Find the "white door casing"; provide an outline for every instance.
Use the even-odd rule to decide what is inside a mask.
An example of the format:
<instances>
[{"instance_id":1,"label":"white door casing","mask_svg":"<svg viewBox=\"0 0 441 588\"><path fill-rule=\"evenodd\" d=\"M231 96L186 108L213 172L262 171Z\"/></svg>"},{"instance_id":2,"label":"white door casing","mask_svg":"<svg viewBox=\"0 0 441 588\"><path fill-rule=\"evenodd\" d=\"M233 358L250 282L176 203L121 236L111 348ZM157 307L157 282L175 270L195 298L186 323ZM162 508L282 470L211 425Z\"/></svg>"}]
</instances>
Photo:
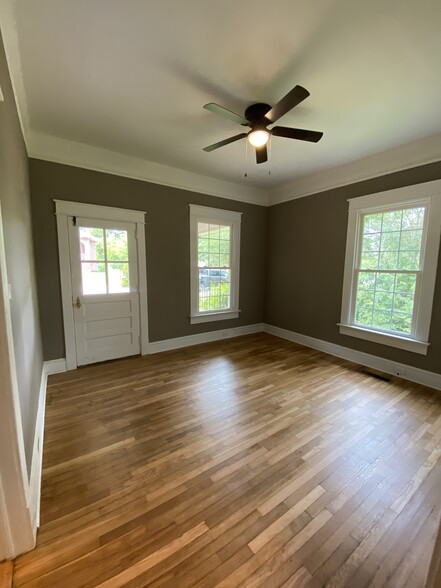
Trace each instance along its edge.
<instances>
[{"instance_id":1,"label":"white door casing","mask_svg":"<svg viewBox=\"0 0 441 588\"><path fill-rule=\"evenodd\" d=\"M55 200L58 232L59 254L67 369L74 369L79 365L141 353L147 355L149 344L148 337L146 269L144 212L101 206ZM127 231L129 252L129 274L130 292L94 294L83 294L82 287L79 230L81 226L108 229L116 229Z\"/></svg>"}]
</instances>

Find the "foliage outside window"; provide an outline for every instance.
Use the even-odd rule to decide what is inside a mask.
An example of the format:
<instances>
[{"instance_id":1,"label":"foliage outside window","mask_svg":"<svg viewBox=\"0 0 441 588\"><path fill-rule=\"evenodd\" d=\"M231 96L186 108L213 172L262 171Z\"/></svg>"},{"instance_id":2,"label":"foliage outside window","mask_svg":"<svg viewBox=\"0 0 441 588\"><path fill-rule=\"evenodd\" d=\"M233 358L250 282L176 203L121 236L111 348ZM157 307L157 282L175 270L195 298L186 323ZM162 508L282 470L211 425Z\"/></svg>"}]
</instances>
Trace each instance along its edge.
<instances>
[{"instance_id":1,"label":"foliage outside window","mask_svg":"<svg viewBox=\"0 0 441 588\"><path fill-rule=\"evenodd\" d=\"M191 322L204 322L208 320L217 320L229 318L236 318L238 314L238 279L239 259L240 213L198 206L190 205L191 251Z\"/></svg>"},{"instance_id":2,"label":"foliage outside window","mask_svg":"<svg viewBox=\"0 0 441 588\"><path fill-rule=\"evenodd\" d=\"M83 295L130 292L129 279L128 238L126 230L91 227L79 227L82 280Z\"/></svg>"},{"instance_id":3,"label":"foliage outside window","mask_svg":"<svg viewBox=\"0 0 441 588\"><path fill-rule=\"evenodd\" d=\"M427 353L432 308L436 276L441 222L441 181L427 183L362 197L350 200L340 333L423 354Z\"/></svg>"}]
</instances>

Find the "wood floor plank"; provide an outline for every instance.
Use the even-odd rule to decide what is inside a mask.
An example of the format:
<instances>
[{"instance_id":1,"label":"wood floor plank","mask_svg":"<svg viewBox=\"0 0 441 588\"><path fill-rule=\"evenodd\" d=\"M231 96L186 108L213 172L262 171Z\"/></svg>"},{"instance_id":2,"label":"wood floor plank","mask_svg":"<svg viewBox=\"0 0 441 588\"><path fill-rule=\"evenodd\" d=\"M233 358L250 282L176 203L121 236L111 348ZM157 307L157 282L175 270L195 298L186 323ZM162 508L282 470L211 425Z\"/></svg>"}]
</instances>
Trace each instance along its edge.
<instances>
[{"instance_id":1,"label":"wood floor plank","mask_svg":"<svg viewBox=\"0 0 441 588\"><path fill-rule=\"evenodd\" d=\"M393 377L387 382L370 377L359 366L263 333L144 357L134 357L86 367L48 378L41 517L36 549L14 561L13 586L32 588L160 587L171 588L300 587L415 588L423 585L441 509L441 395L437 392Z\"/></svg>"}]
</instances>

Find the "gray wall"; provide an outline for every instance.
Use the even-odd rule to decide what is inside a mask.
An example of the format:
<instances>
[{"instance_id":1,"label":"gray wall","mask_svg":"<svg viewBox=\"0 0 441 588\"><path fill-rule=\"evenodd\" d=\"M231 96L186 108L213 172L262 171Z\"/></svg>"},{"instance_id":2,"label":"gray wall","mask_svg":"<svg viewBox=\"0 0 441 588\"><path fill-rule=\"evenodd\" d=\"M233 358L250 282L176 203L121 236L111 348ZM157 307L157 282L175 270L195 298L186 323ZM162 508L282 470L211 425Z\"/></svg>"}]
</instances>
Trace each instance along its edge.
<instances>
[{"instance_id":1,"label":"gray wall","mask_svg":"<svg viewBox=\"0 0 441 588\"><path fill-rule=\"evenodd\" d=\"M0 199L6 256L6 269L12 293L11 311L13 338L25 448L28 471L30 470L42 368L42 354L35 279L31 227L30 199L28 177L28 161L18 117L10 80L2 42L0 37L0 84L6 101L0 103Z\"/></svg>"},{"instance_id":2,"label":"gray wall","mask_svg":"<svg viewBox=\"0 0 441 588\"><path fill-rule=\"evenodd\" d=\"M439 262L430 336L430 345L427 357L339 334L337 324L340 318L348 212L348 199L372 193L433 180L441 178L441 162L438 162L328 191L274 206L269 209L268 230L268 243L265 321L273 325L306 335L435 372L441 373L441 255Z\"/></svg>"},{"instance_id":3,"label":"gray wall","mask_svg":"<svg viewBox=\"0 0 441 588\"><path fill-rule=\"evenodd\" d=\"M65 357L56 227L53 198L146 211L146 242L150 340L155 341L208 331L257 323L263 321L267 210L263 207L210 196L69 166L31 159L30 168L33 208L34 236L41 318L43 326L44 359L48 360ZM189 324L190 295L189 254L189 203L243 212L241 232L240 303L241 313L239 319L194 325Z\"/></svg>"}]
</instances>

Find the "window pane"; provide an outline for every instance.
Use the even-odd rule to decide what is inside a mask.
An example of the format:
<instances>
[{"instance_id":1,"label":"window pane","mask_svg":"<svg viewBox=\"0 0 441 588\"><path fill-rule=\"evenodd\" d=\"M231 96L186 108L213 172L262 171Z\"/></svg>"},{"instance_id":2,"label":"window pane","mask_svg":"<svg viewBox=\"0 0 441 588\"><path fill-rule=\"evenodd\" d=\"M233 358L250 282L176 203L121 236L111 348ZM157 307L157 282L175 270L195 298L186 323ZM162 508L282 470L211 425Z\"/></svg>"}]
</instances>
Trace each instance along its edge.
<instances>
[{"instance_id":1,"label":"window pane","mask_svg":"<svg viewBox=\"0 0 441 588\"><path fill-rule=\"evenodd\" d=\"M355 324L375 329L395 331L404 334L411 334L412 319L416 284L416 274L408 274L380 272L359 272L356 299Z\"/></svg>"},{"instance_id":2,"label":"window pane","mask_svg":"<svg viewBox=\"0 0 441 588\"><path fill-rule=\"evenodd\" d=\"M402 226L403 230L410 229L414 229L423 228L425 209L424 207L405 209L403 212L403 217Z\"/></svg>"},{"instance_id":3,"label":"window pane","mask_svg":"<svg viewBox=\"0 0 441 588\"><path fill-rule=\"evenodd\" d=\"M359 307L372 309L374 305L375 297L375 292L373 291L368 291L359 289L357 293L357 306Z\"/></svg>"},{"instance_id":4,"label":"window pane","mask_svg":"<svg viewBox=\"0 0 441 588\"><path fill-rule=\"evenodd\" d=\"M402 214L403 210L397 210L395 211L391 211L383 213L383 217L382 230L383 232L392 231L396 231L401 229Z\"/></svg>"},{"instance_id":5,"label":"window pane","mask_svg":"<svg viewBox=\"0 0 441 588\"><path fill-rule=\"evenodd\" d=\"M372 272L360 272L358 278L358 288L360 288L366 290L374 290L375 288L376 277L376 273Z\"/></svg>"},{"instance_id":6,"label":"window pane","mask_svg":"<svg viewBox=\"0 0 441 588\"><path fill-rule=\"evenodd\" d=\"M128 261L128 240L127 231L123 230L113 229L106 229L106 243L107 261Z\"/></svg>"},{"instance_id":7,"label":"window pane","mask_svg":"<svg viewBox=\"0 0 441 588\"><path fill-rule=\"evenodd\" d=\"M421 246L422 230L418 229L419 230L410 230L402 231L401 236L400 250L412 250L419 251Z\"/></svg>"},{"instance_id":8,"label":"window pane","mask_svg":"<svg viewBox=\"0 0 441 588\"><path fill-rule=\"evenodd\" d=\"M209 261L209 242L207 238L199 237L198 240L198 266L201 267L207 266Z\"/></svg>"},{"instance_id":9,"label":"window pane","mask_svg":"<svg viewBox=\"0 0 441 588\"><path fill-rule=\"evenodd\" d=\"M105 263L97 263L81 262L82 280L82 289L83 295L103 294L107 294Z\"/></svg>"},{"instance_id":10,"label":"window pane","mask_svg":"<svg viewBox=\"0 0 441 588\"><path fill-rule=\"evenodd\" d=\"M371 214L365 215L364 220L364 234L371 233L380 232L382 225L382 213L377 214Z\"/></svg>"},{"instance_id":11,"label":"window pane","mask_svg":"<svg viewBox=\"0 0 441 588\"><path fill-rule=\"evenodd\" d=\"M220 226L218 225L210 224L209 227L209 236L210 240L212 239L219 240L220 236Z\"/></svg>"},{"instance_id":12,"label":"window pane","mask_svg":"<svg viewBox=\"0 0 441 588\"><path fill-rule=\"evenodd\" d=\"M378 329L385 330L390 330L391 326L391 311L379 310L374 309L373 316L372 326Z\"/></svg>"},{"instance_id":13,"label":"window pane","mask_svg":"<svg viewBox=\"0 0 441 588\"><path fill-rule=\"evenodd\" d=\"M372 319L373 311L370 309L361 308L357 308L355 320L356 324L362 326L372 326Z\"/></svg>"},{"instance_id":14,"label":"window pane","mask_svg":"<svg viewBox=\"0 0 441 588\"><path fill-rule=\"evenodd\" d=\"M361 269L377 269L378 267L379 258L379 254L377 251L376 253L368 252L369 253L362 252L361 264L360 265Z\"/></svg>"},{"instance_id":15,"label":"window pane","mask_svg":"<svg viewBox=\"0 0 441 588\"><path fill-rule=\"evenodd\" d=\"M222 310L230 308L230 290L231 274L230 270L218 269L199 269L199 312L218 310Z\"/></svg>"},{"instance_id":16,"label":"window pane","mask_svg":"<svg viewBox=\"0 0 441 588\"><path fill-rule=\"evenodd\" d=\"M398 274L396 280L396 285L395 290L398 292L410 293L414 294L416 285L416 276L413 274Z\"/></svg>"},{"instance_id":17,"label":"window pane","mask_svg":"<svg viewBox=\"0 0 441 588\"><path fill-rule=\"evenodd\" d=\"M378 309L392 311L393 302L394 298L392 293L386 292L377 292L375 296L375 308Z\"/></svg>"},{"instance_id":18,"label":"window pane","mask_svg":"<svg viewBox=\"0 0 441 588\"><path fill-rule=\"evenodd\" d=\"M380 248L380 245L381 233L377 233L375 234L370 234L364 235L363 240L363 252L367 252L372 251L378 252Z\"/></svg>"},{"instance_id":19,"label":"window pane","mask_svg":"<svg viewBox=\"0 0 441 588\"><path fill-rule=\"evenodd\" d=\"M394 291L395 287L395 273L378 273L376 279L376 286L377 290L383 291L390 292Z\"/></svg>"},{"instance_id":20,"label":"window pane","mask_svg":"<svg viewBox=\"0 0 441 588\"><path fill-rule=\"evenodd\" d=\"M399 257L398 268L405 270L417 270L419 267L419 258L420 256L419 251L400 251Z\"/></svg>"},{"instance_id":21,"label":"window pane","mask_svg":"<svg viewBox=\"0 0 441 588\"><path fill-rule=\"evenodd\" d=\"M94 261L104 261L104 232L102 228L79 227L80 249L80 256L81 260Z\"/></svg>"},{"instance_id":22,"label":"window pane","mask_svg":"<svg viewBox=\"0 0 441 588\"><path fill-rule=\"evenodd\" d=\"M395 232L386 232L382 234L381 239L381 251L398 251L400 246L400 237L401 233L399 231Z\"/></svg>"},{"instance_id":23,"label":"window pane","mask_svg":"<svg viewBox=\"0 0 441 588\"><path fill-rule=\"evenodd\" d=\"M130 292L129 283L129 263L108 263L108 270L109 292L111 293Z\"/></svg>"},{"instance_id":24,"label":"window pane","mask_svg":"<svg viewBox=\"0 0 441 588\"><path fill-rule=\"evenodd\" d=\"M393 270L397 269L398 265L398 251L386 251L380 253L378 269L387 270Z\"/></svg>"},{"instance_id":25,"label":"window pane","mask_svg":"<svg viewBox=\"0 0 441 588\"><path fill-rule=\"evenodd\" d=\"M412 314L407 314L396 312L392 313L392 324L391 326L392 330L405 334L410 334L411 332L412 318Z\"/></svg>"}]
</instances>

